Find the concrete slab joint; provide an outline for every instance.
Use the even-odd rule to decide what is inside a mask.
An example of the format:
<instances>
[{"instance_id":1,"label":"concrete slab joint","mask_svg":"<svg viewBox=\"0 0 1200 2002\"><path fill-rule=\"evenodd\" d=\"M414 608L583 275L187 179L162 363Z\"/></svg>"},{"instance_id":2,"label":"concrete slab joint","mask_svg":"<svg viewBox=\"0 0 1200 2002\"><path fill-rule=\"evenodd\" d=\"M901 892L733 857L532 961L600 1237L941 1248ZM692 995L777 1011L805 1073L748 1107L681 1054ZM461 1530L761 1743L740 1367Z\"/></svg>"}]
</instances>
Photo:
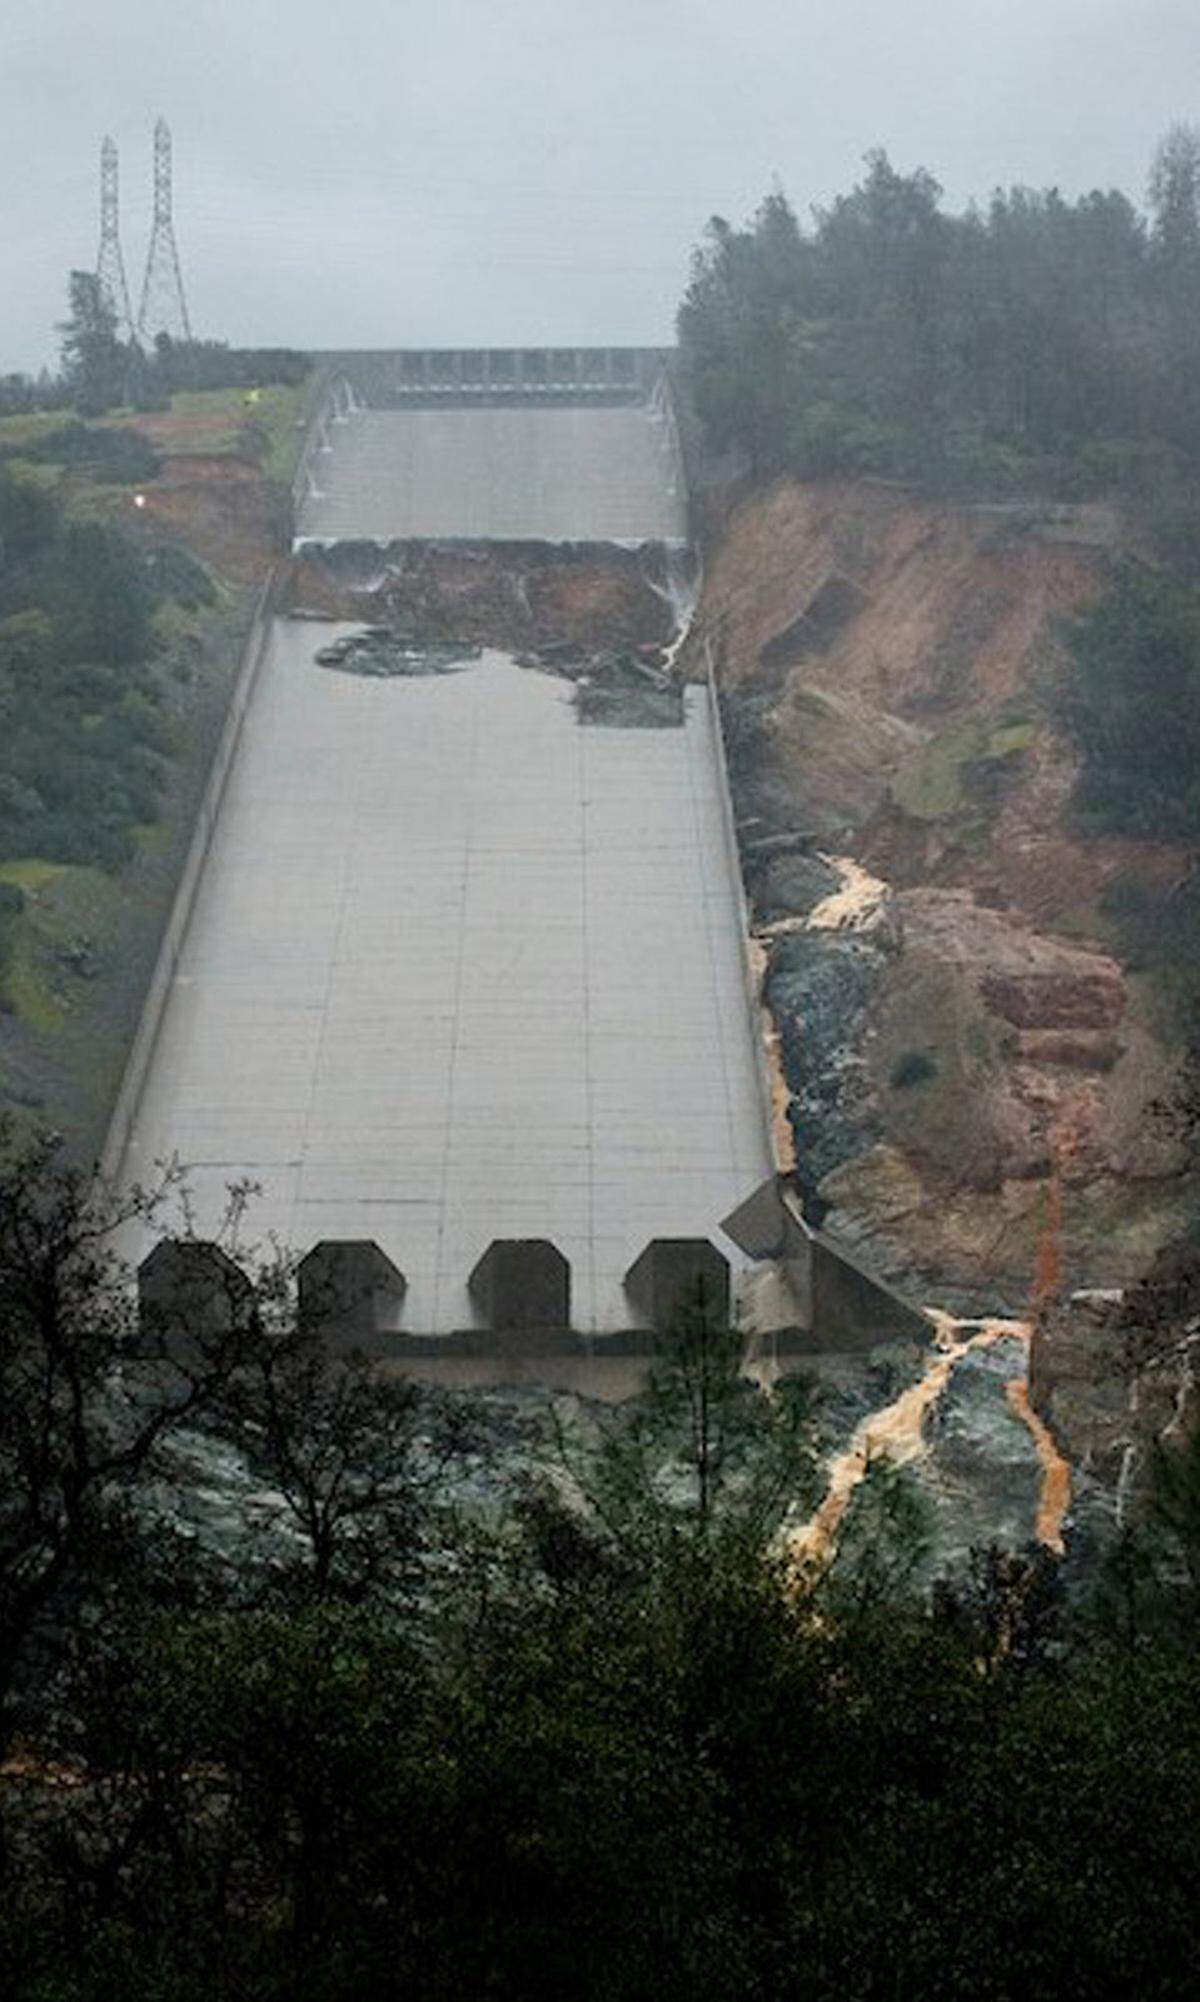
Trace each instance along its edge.
<instances>
[{"instance_id":1,"label":"concrete slab joint","mask_svg":"<svg viewBox=\"0 0 1200 2002\"><path fill-rule=\"evenodd\" d=\"M348 1337L365 1343L398 1331L407 1287L406 1277L374 1240L322 1240L307 1253L297 1268L298 1303L302 1324L328 1337Z\"/></svg>"},{"instance_id":2,"label":"concrete slab joint","mask_svg":"<svg viewBox=\"0 0 1200 2002\"><path fill-rule=\"evenodd\" d=\"M730 1268L727 1259L705 1238L659 1238L651 1241L625 1274L625 1289L642 1325L661 1333L669 1332L683 1313L702 1313L715 1325L727 1325L730 1313Z\"/></svg>"},{"instance_id":3,"label":"concrete slab joint","mask_svg":"<svg viewBox=\"0 0 1200 2002\"><path fill-rule=\"evenodd\" d=\"M494 1331L565 1330L571 1326L571 1269L568 1261L553 1243L544 1239L493 1239L473 1269L468 1283L471 1299L489 1327Z\"/></svg>"}]
</instances>

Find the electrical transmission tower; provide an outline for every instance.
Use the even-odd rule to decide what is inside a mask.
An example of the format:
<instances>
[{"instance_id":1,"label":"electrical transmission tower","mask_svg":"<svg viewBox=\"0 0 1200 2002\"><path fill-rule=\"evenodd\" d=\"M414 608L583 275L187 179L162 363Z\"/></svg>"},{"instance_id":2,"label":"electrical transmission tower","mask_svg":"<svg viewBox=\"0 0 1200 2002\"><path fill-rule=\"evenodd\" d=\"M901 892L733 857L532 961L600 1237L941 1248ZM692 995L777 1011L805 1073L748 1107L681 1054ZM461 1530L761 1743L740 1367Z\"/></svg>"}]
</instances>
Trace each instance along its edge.
<instances>
[{"instance_id":1,"label":"electrical transmission tower","mask_svg":"<svg viewBox=\"0 0 1200 2002\"><path fill-rule=\"evenodd\" d=\"M160 331L189 342L192 337L173 222L172 147L170 131L165 119L160 117L154 131L154 216L138 320L138 332L144 344L151 344Z\"/></svg>"},{"instance_id":2,"label":"electrical transmission tower","mask_svg":"<svg viewBox=\"0 0 1200 2002\"><path fill-rule=\"evenodd\" d=\"M115 316L121 337L134 335L134 326L119 231L119 176L117 147L110 137L105 137L101 151L101 223L96 275L100 290Z\"/></svg>"}]
</instances>

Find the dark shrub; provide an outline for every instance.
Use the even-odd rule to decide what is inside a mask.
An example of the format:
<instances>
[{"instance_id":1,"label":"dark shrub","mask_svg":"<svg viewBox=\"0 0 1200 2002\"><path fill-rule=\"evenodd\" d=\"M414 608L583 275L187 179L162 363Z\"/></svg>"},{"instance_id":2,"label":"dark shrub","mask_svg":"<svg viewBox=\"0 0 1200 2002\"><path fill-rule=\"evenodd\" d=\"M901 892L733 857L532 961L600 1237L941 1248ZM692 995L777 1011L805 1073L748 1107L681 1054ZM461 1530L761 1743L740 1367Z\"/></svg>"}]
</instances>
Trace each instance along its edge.
<instances>
[{"instance_id":1,"label":"dark shrub","mask_svg":"<svg viewBox=\"0 0 1200 2002\"><path fill-rule=\"evenodd\" d=\"M902 1052L893 1065L888 1079L894 1089L907 1089L932 1080L937 1074L938 1068L936 1058L931 1052L916 1049Z\"/></svg>"}]
</instances>

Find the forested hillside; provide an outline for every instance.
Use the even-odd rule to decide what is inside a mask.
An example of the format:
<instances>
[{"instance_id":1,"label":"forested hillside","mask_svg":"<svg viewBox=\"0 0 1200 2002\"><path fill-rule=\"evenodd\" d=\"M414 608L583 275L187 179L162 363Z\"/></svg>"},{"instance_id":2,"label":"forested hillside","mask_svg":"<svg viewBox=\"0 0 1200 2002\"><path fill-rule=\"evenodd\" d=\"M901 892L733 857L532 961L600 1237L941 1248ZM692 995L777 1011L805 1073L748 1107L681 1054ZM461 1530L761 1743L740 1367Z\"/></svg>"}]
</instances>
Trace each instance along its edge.
<instances>
[{"instance_id":1,"label":"forested hillside","mask_svg":"<svg viewBox=\"0 0 1200 2002\"><path fill-rule=\"evenodd\" d=\"M1055 190L999 189L986 207L947 214L938 182L923 168L901 174L881 151L870 153L861 183L802 226L782 190L771 193L744 229L713 219L678 320L686 374L711 443L743 452L758 471L789 470L803 477L838 471L921 477L953 490L1035 487L1076 495L1120 487L1143 504L1158 531L1178 549L1200 524L1200 351L1194 335L1200 310L1200 131L1179 126L1164 139L1152 167L1147 215L1119 190L1097 190L1071 201Z\"/></svg>"},{"instance_id":2,"label":"forested hillside","mask_svg":"<svg viewBox=\"0 0 1200 2002\"><path fill-rule=\"evenodd\" d=\"M257 1267L246 1321L198 1335L182 1362L152 1318L133 1326L106 1254L116 1223L43 1146L9 1158L0 1193L0 1363L10 1387L0 1445L0 1969L16 2002L648 2002L1090 2002L1098 1995L1191 2002L1200 1923L1195 1887L1200 1839L1200 1451L1196 1442L1158 1467L1143 1521L1120 1536L1088 1580L1041 1549L988 1549L923 1593L934 1523L908 1473L874 1458L823 1554L804 1527L829 1478L823 1457L846 1412L802 1380L755 1383L743 1339L693 1309L662 1342L645 1392L608 1411L557 1396L439 1392L330 1354L294 1306L286 1262Z\"/></svg>"},{"instance_id":3,"label":"forested hillside","mask_svg":"<svg viewBox=\"0 0 1200 2002\"><path fill-rule=\"evenodd\" d=\"M0 855L117 866L132 853L132 829L155 818L169 738L163 725L157 677L147 666L153 639L153 615L161 596L154 562L115 531L95 523L69 523L51 498L0 471L0 531L7 557L0 578L0 707L6 726L0 745ZM201 571L197 581L211 600L212 587Z\"/></svg>"},{"instance_id":4,"label":"forested hillside","mask_svg":"<svg viewBox=\"0 0 1200 2002\"><path fill-rule=\"evenodd\" d=\"M133 380L130 350L113 340L107 323L87 333L88 286L73 285L63 376L49 386L10 377L0 388L0 501L0 1102L64 1129L84 1152L98 1146L180 862L254 595L280 543L302 396L293 356L240 354L215 343L159 344L150 373ZM139 390L143 406L95 415L113 395Z\"/></svg>"}]
</instances>

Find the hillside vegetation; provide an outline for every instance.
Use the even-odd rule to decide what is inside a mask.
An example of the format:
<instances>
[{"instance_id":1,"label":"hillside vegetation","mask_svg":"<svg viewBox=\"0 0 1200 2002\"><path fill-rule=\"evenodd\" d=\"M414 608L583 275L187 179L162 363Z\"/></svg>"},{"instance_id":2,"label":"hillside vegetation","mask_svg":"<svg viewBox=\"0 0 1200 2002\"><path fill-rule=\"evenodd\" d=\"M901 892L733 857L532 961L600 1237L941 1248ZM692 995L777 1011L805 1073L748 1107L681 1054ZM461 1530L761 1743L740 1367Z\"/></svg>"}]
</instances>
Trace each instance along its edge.
<instances>
[{"instance_id":1,"label":"hillside vegetation","mask_svg":"<svg viewBox=\"0 0 1200 2002\"><path fill-rule=\"evenodd\" d=\"M14 414L0 419L0 1098L60 1121L88 1147L97 1143L183 847L254 589L280 545L287 483L295 463L304 388L288 381L259 386L251 369L251 385L178 391L151 412L123 407L86 420L67 409L38 407L32 386L7 385ZM246 375L241 359L215 348L225 372ZM208 345L196 351L210 373L218 371Z\"/></svg>"},{"instance_id":2,"label":"hillside vegetation","mask_svg":"<svg viewBox=\"0 0 1200 2002\"><path fill-rule=\"evenodd\" d=\"M749 1380L744 1340L692 1307L662 1341L645 1391L606 1413L561 1399L441 1393L330 1353L297 1311L286 1264L254 1270L254 1311L219 1334L200 1325L182 1357L153 1317L131 1324L107 1251L115 1224L43 1147L13 1156L0 1129L0 1365L8 1396L0 1446L0 1959L15 2002L445 2002L647 2002L847 2002L1090 2002L1098 1993L1182 2002L1194 1993L1200 1851L1200 1449L1164 1455L1145 1512L1087 1584L1042 1549L983 1549L927 1595L916 1588L932 1529L908 1473L877 1458L851 1493L830 1547L797 1537L829 1483L812 1385Z\"/></svg>"},{"instance_id":3,"label":"hillside vegetation","mask_svg":"<svg viewBox=\"0 0 1200 2002\"><path fill-rule=\"evenodd\" d=\"M900 174L882 151L869 154L865 179L802 227L782 191L771 193L745 229L714 218L678 317L683 364L699 416L712 445L742 452L758 472L911 474L950 490L1054 489L1074 495L1123 487L1152 513L1157 530L1183 552L1200 520L1200 352L1194 334L1200 305L1200 132L1180 126L1164 139L1153 165L1148 219L1118 190L1096 191L1070 202L1056 190L998 189L986 210L947 215L937 181L923 168Z\"/></svg>"},{"instance_id":4,"label":"hillside vegetation","mask_svg":"<svg viewBox=\"0 0 1200 2002\"><path fill-rule=\"evenodd\" d=\"M0 474L0 533L7 555L0 581L0 706L6 725L0 744L0 856L118 866L132 854L132 831L155 818L170 738L163 726L158 678L147 668L154 641L154 615L164 598L153 567L140 550L110 527L67 521L51 498ZM203 578L201 588L212 599L213 587Z\"/></svg>"},{"instance_id":5,"label":"hillside vegetation","mask_svg":"<svg viewBox=\"0 0 1200 2002\"><path fill-rule=\"evenodd\" d=\"M1062 711L1083 752L1085 762L1077 797L1079 807L1101 824L1137 834L1200 840L1200 592L1131 564L1120 568L1108 593L1075 622L1068 632L1074 671L1061 694Z\"/></svg>"}]
</instances>

